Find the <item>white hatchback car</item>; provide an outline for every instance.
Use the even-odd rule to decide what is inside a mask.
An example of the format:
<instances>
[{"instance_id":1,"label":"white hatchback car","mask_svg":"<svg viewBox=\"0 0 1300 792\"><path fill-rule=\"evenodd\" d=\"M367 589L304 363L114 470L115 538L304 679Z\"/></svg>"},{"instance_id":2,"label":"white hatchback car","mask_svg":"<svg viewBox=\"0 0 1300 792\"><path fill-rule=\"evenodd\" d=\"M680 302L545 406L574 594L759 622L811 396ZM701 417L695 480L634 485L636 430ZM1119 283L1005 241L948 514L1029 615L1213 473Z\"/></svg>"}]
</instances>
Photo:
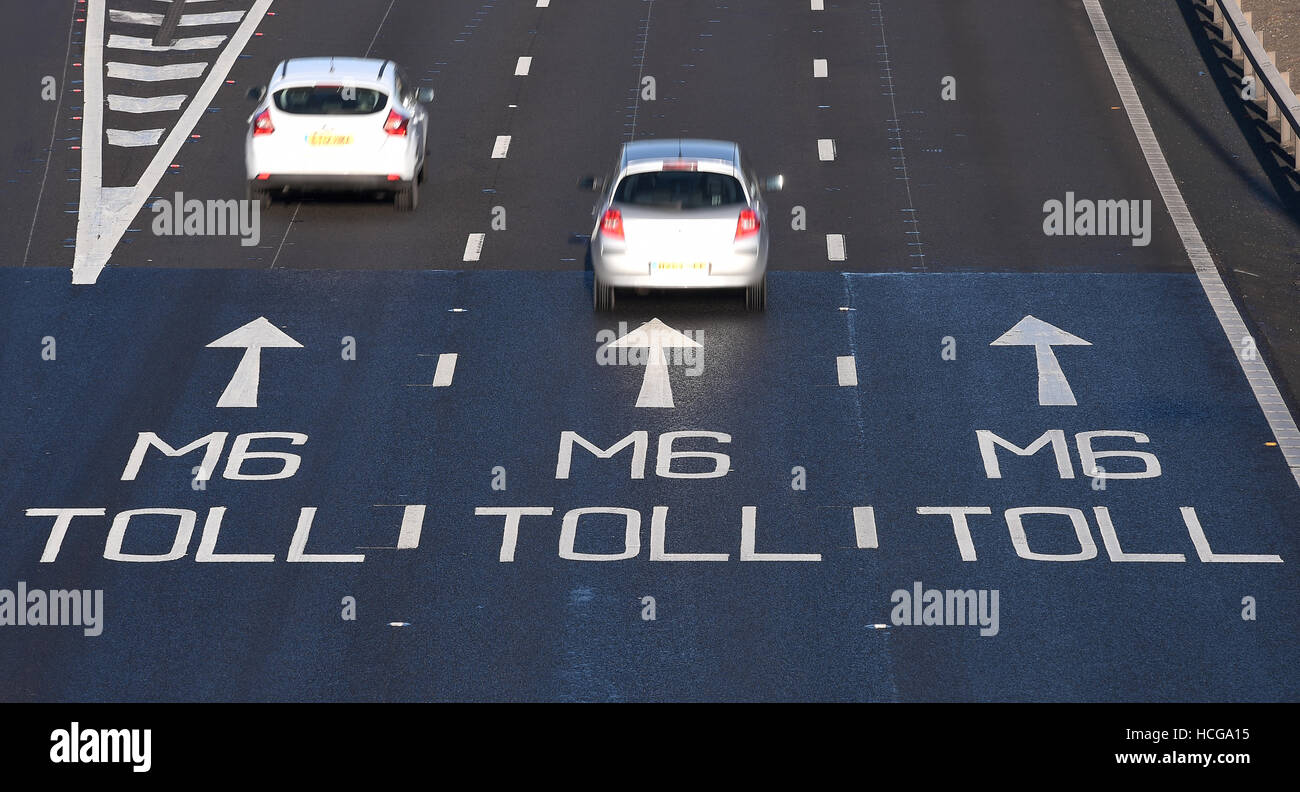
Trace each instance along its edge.
<instances>
[{"instance_id":1,"label":"white hatchback car","mask_svg":"<svg viewBox=\"0 0 1300 792\"><path fill-rule=\"evenodd\" d=\"M784 181L779 175L760 183L734 142L701 139L639 140L624 144L612 179L584 177L579 186L604 193L594 210L596 224L591 237L594 306L598 312L613 308L616 288L657 289L745 289L747 308L763 311L766 303L766 271L769 243L762 189L780 190Z\"/></svg>"},{"instance_id":2,"label":"white hatchback car","mask_svg":"<svg viewBox=\"0 0 1300 792\"><path fill-rule=\"evenodd\" d=\"M248 96L259 104L250 118L245 150L248 197L269 207L273 195L296 189L362 190L392 193L397 210L412 211L418 203L418 186L424 176L428 119L422 104L433 100L432 88L417 88L399 66L390 60L332 57L289 59L278 64L268 86L250 89Z\"/></svg>"}]
</instances>

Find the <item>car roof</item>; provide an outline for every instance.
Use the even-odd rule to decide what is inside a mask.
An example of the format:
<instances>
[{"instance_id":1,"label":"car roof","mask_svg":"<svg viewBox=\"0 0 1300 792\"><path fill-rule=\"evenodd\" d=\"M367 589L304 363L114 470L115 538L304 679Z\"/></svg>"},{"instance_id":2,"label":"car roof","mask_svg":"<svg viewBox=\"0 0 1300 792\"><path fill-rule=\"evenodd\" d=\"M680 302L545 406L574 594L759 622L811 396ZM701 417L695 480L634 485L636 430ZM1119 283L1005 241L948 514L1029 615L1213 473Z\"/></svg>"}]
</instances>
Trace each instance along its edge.
<instances>
[{"instance_id":1,"label":"car roof","mask_svg":"<svg viewBox=\"0 0 1300 792\"><path fill-rule=\"evenodd\" d=\"M274 81L289 80L344 79L372 82L389 82L397 66L390 60L347 57L307 57L289 59L278 64L274 73Z\"/></svg>"},{"instance_id":2,"label":"car roof","mask_svg":"<svg viewBox=\"0 0 1300 792\"><path fill-rule=\"evenodd\" d=\"M739 148L737 143L727 141L704 139L656 139L636 141L624 144L621 167L625 167L634 162L642 160L687 159L707 159L724 161L739 169Z\"/></svg>"}]
</instances>

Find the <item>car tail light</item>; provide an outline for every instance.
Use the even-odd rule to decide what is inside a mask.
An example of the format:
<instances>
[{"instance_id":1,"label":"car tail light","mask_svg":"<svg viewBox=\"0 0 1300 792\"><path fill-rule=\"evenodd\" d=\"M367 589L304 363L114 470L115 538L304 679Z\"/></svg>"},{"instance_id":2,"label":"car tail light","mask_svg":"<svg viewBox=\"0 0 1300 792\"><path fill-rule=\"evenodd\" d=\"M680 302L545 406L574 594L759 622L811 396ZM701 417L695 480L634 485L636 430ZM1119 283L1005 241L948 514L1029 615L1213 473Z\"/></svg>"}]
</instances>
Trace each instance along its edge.
<instances>
[{"instance_id":1,"label":"car tail light","mask_svg":"<svg viewBox=\"0 0 1300 792\"><path fill-rule=\"evenodd\" d=\"M602 219L601 226L601 232L606 237L620 240L624 240L624 234L622 216L620 210L611 208L606 211Z\"/></svg>"},{"instance_id":2,"label":"car tail light","mask_svg":"<svg viewBox=\"0 0 1300 792\"><path fill-rule=\"evenodd\" d=\"M270 118L269 107L255 117L253 124L253 136L270 134L276 130Z\"/></svg>"},{"instance_id":3,"label":"car tail light","mask_svg":"<svg viewBox=\"0 0 1300 792\"><path fill-rule=\"evenodd\" d=\"M739 216L735 233L734 241L739 241L752 236L758 233L760 226L760 222L756 213L754 210L747 208L742 210Z\"/></svg>"},{"instance_id":4,"label":"car tail light","mask_svg":"<svg viewBox=\"0 0 1300 792\"><path fill-rule=\"evenodd\" d=\"M698 168L698 164L696 161L684 160L666 160L663 164L663 171L696 171Z\"/></svg>"},{"instance_id":5,"label":"car tail light","mask_svg":"<svg viewBox=\"0 0 1300 792\"><path fill-rule=\"evenodd\" d=\"M402 115L391 109L383 128L387 134L397 136L405 136L407 133L407 126L409 122L409 118Z\"/></svg>"}]
</instances>

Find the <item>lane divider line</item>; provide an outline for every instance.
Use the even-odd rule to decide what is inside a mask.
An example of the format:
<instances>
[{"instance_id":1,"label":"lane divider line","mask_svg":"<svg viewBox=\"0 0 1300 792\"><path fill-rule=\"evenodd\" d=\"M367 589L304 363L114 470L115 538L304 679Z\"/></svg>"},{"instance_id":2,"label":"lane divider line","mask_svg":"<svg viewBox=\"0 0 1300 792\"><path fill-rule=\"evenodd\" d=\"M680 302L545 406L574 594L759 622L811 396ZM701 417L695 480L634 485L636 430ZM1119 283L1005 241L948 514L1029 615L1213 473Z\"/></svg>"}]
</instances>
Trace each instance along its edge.
<instances>
[{"instance_id":1,"label":"lane divider line","mask_svg":"<svg viewBox=\"0 0 1300 792\"><path fill-rule=\"evenodd\" d=\"M828 76L828 63L827 59L813 59L813 78L824 78Z\"/></svg>"},{"instance_id":2,"label":"lane divider line","mask_svg":"<svg viewBox=\"0 0 1300 792\"><path fill-rule=\"evenodd\" d=\"M452 383L455 369L458 357L458 353L442 353L439 357L432 384L433 387L449 387Z\"/></svg>"},{"instance_id":3,"label":"lane divider line","mask_svg":"<svg viewBox=\"0 0 1300 792\"><path fill-rule=\"evenodd\" d=\"M505 159L511 142L511 136L498 136L495 141L492 152L491 158L496 159Z\"/></svg>"},{"instance_id":4,"label":"lane divider line","mask_svg":"<svg viewBox=\"0 0 1300 792\"><path fill-rule=\"evenodd\" d=\"M514 73L515 76L528 76L533 58L530 56L523 56L518 58L517 64Z\"/></svg>"},{"instance_id":5,"label":"lane divider line","mask_svg":"<svg viewBox=\"0 0 1300 792\"><path fill-rule=\"evenodd\" d=\"M846 260L846 248L844 235L840 234L827 234L826 239L827 257L829 261L842 261Z\"/></svg>"},{"instance_id":6,"label":"lane divider line","mask_svg":"<svg viewBox=\"0 0 1300 792\"><path fill-rule=\"evenodd\" d=\"M856 357L851 355L837 357L836 362L839 387L856 387L858 383L856 365Z\"/></svg>"},{"instance_id":7,"label":"lane divider line","mask_svg":"<svg viewBox=\"0 0 1300 792\"><path fill-rule=\"evenodd\" d=\"M836 149L834 139L818 139L817 143L818 151L818 157L820 161L834 161L836 157Z\"/></svg>"},{"instance_id":8,"label":"lane divider line","mask_svg":"<svg viewBox=\"0 0 1300 792\"><path fill-rule=\"evenodd\" d=\"M856 541L858 549L878 549L878 541L874 511L874 507L853 507L853 515Z\"/></svg>"},{"instance_id":9,"label":"lane divider line","mask_svg":"<svg viewBox=\"0 0 1300 792\"><path fill-rule=\"evenodd\" d=\"M478 261L480 257L484 244L486 233L472 233L468 235L463 255L463 261L466 262Z\"/></svg>"}]
</instances>

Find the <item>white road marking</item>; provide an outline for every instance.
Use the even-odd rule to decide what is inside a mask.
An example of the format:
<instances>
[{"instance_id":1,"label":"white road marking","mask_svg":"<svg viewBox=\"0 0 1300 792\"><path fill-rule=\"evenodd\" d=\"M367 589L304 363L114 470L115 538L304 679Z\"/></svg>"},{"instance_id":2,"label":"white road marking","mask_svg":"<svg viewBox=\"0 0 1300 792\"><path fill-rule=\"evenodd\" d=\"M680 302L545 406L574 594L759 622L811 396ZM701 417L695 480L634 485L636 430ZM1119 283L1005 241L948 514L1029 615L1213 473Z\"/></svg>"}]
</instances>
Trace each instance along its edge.
<instances>
[{"instance_id":1,"label":"white road marking","mask_svg":"<svg viewBox=\"0 0 1300 792\"><path fill-rule=\"evenodd\" d=\"M225 40L227 36L221 35L184 38L177 39L173 44L165 46L155 46L150 38L128 36L117 34L111 34L107 44L109 48L151 52L183 51L218 48Z\"/></svg>"},{"instance_id":2,"label":"white road marking","mask_svg":"<svg viewBox=\"0 0 1300 792\"><path fill-rule=\"evenodd\" d=\"M495 141L492 152L491 158L498 159L504 159L507 155L511 140L511 136L498 136Z\"/></svg>"},{"instance_id":3,"label":"white road marking","mask_svg":"<svg viewBox=\"0 0 1300 792\"><path fill-rule=\"evenodd\" d=\"M825 59L813 59L813 74L814 78L823 78L828 76L828 61Z\"/></svg>"},{"instance_id":4,"label":"white road marking","mask_svg":"<svg viewBox=\"0 0 1300 792\"><path fill-rule=\"evenodd\" d=\"M824 4L823 0L811 0L811 11L820 11L824 10Z\"/></svg>"},{"instance_id":5,"label":"white road marking","mask_svg":"<svg viewBox=\"0 0 1300 792\"><path fill-rule=\"evenodd\" d=\"M840 234L826 234L826 244L828 260L833 261L844 261L846 258L846 248L844 235Z\"/></svg>"},{"instance_id":6,"label":"white road marking","mask_svg":"<svg viewBox=\"0 0 1300 792\"><path fill-rule=\"evenodd\" d=\"M420 533L424 527L424 506L408 506L402 510L402 531L398 531L398 550L414 550L420 546Z\"/></svg>"},{"instance_id":7,"label":"white road marking","mask_svg":"<svg viewBox=\"0 0 1300 792\"><path fill-rule=\"evenodd\" d=\"M537 0L536 7L540 8L544 8L549 7L549 0Z\"/></svg>"},{"instance_id":8,"label":"white road marking","mask_svg":"<svg viewBox=\"0 0 1300 792\"><path fill-rule=\"evenodd\" d=\"M990 346L1034 346L1036 354L1039 405L1055 406L1077 406L1076 399L1052 349L1053 345L1090 345L1092 344L1031 315L1027 315L1011 329L992 342Z\"/></svg>"},{"instance_id":9,"label":"white road marking","mask_svg":"<svg viewBox=\"0 0 1300 792\"><path fill-rule=\"evenodd\" d=\"M701 348L701 344L665 324L656 317L635 330L607 344L605 348L649 348L642 384L636 405L640 408L675 408L664 348Z\"/></svg>"},{"instance_id":10,"label":"white road marking","mask_svg":"<svg viewBox=\"0 0 1300 792\"><path fill-rule=\"evenodd\" d=\"M519 57L517 63L514 73L515 76L528 76L530 69L532 60L532 56L526 56L524 57Z\"/></svg>"},{"instance_id":11,"label":"white road marking","mask_svg":"<svg viewBox=\"0 0 1300 792\"><path fill-rule=\"evenodd\" d=\"M186 100L186 95L171 95L155 97L139 97L109 94L107 98L110 111L133 113L146 113L178 110Z\"/></svg>"},{"instance_id":12,"label":"white road marking","mask_svg":"<svg viewBox=\"0 0 1300 792\"><path fill-rule=\"evenodd\" d=\"M856 542L859 549L878 549L878 541L874 511L873 507L854 507L853 512Z\"/></svg>"},{"instance_id":13,"label":"white road marking","mask_svg":"<svg viewBox=\"0 0 1300 792\"><path fill-rule=\"evenodd\" d=\"M839 386L854 387L858 385L855 356L851 355L847 356L838 356L836 360L838 380Z\"/></svg>"},{"instance_id":14,"label":"white road marking","mask_svg":"<svg viewBox=\"0 0 1300 792\"><path fill-rule=\"evenodd\" d=\"M157 145L165 129L124 130L109 128L106 132L108 144L121 147L136 147Z\"/></svg>"},{"instance_id":15,"label":"white road marking","mask_svg":"<svg viewBox=\"0 0 1300 792\"><path fill-rule=\"evenodd\" d=\"M256 0L210 68L205 79L136 184L128 187L104 188L102 182L102 152L104 97L103 86L104 0L87 0L84 57L84 99L80 196L72 279L73 284L94 284L109 260L115 247L192 131L270 6L274 0Z\"/></svg>"},{"instance_id":16,"label":"white road marking","mask_svg":"<svg viewBox=\"0 0 1300 792\"><path fill-rule=\"evenodd\" d=\"M244 16L244 11L230 11L182 15L178 23L178 27L191 27L218 24L231 24L238 23ZM161 26L164 16L162 14L115 10L109 10L109 21L117 23L150 25L155 26Z\"/></svg>"},{"instance_id":17,"label":"white road marking","mask_svg":"<svg viewBox=\"0 0 1300 792\"><path fill-rule=\"evenodd\" d=\"M817 143L818 153L818 157L820 161L833 161L836 157L836 147L833 139L818 139Z\"/></svg>"},{"instance_id":18,"label":"white road marking","mask_svg":"<svg viewBox=\"0 0 1300 792\"><path fill-rule=\"evenodd\" d=\"M466 262L475 261L479 260L484 245L485 237L485 233L471 233L468 236L462 260Z\"/></svg>"},{"instance_id":19,"label":"white road marking","mask_svg":"<svg viewBox=\"0 0 1300 792\"><path fill-rule=\"evenodd\" d=\"M1173 176L1149 121L1098 0L1082 0L1105 59L1145 158L1203 289L1228 340L1230 348L1235 349L1240 341L1250 335L1226 288ZM1300 486L1300 432L1293 416L1289 413L1273 378L1261 356L1256 355L1254 360L1245 360L1239 355L1235 355L1296 481Z\"/></svg>"},{"instance_id":20,"label":"white road marking","mask_svg":"<svg viewBox=\"0 0 1300 792\"><path fill-rule=\"evenodd\" d=\"M452 383L456 364L458 357L458 353L443 353L439 357L432 384L433 387L449 387Z\"/></svg>"},{"instance_id":21,"label":"white road marking","mask_svg":"<svg viewBox=\"0 0 1300 792\"><path fill-rule=\"evenodd\" d=\"M210 348L244 348L245 352L235 372L217 403L217 407L257 407L257 399L260 380L260 353L262 348L303 348L301 344L276 327L264 317L260 317L206 345Z\"/></svg>"},{"instance_id":22,"label":"white road marking","mask_svg":"<svg viewBox=\"0 0 1300 792\"><path fill-rule=\"evenodd\" d=\"M164 65L158 66L140 64L116 62L108 62L107 67L107 77L149 82L196 78L202 75L208 65L202 62Z\"/></svg>"}]
</instances>

